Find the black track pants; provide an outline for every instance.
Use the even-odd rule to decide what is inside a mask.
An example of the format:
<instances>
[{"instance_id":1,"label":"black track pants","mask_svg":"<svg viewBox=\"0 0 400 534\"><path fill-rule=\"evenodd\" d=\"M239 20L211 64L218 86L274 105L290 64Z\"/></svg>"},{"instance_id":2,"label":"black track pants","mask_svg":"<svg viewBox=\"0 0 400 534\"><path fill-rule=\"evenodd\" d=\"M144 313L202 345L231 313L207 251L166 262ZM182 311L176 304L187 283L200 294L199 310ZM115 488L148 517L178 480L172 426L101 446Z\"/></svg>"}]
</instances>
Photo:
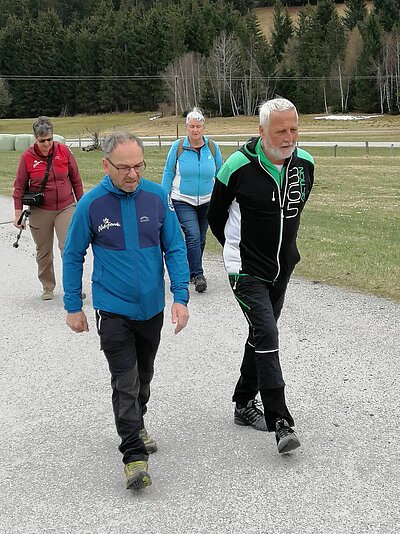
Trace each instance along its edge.
<instances>
[{"instance_id":1,"label":"black track pants","mask_svg":"<svg viewBox=\"0 0 400 534\"><path fill-rule=\"evenodd\" d=\"M241 404L245 404L260 392L261 399L263 403L267 426L270 431L275 430L275 420L282 417L287 420L290 426L294 426L294 421L287 408L284 391L285 384L279 358L279 338L277 322L283 306L288 279L277 281L274 285L251 276L240 276L230 275L229 279L231 286L249 325L249 332L240 371L240 377L237 383L232 400Z\"/></svg>"},{"instance_id":2,"label":"black track pants","mask_svg":"<svg viewBox=\"0 0 400 534\"><path fill-rule=\"evenodd\" d=\"M97 331L100 337L101 347L107 359L111 375L112 397L112 402L117 432L122 441L119 447L125 464L137 460L146 460L148 456L145 446L139 436L139 432L143 425L143 418L150 395L150 385L154 372L154 362L160 339L161 330L163 322L163 311L147 321L134 321L123 316L103 311L97 309L96 314Z\"/></svg>"}]
</instances>

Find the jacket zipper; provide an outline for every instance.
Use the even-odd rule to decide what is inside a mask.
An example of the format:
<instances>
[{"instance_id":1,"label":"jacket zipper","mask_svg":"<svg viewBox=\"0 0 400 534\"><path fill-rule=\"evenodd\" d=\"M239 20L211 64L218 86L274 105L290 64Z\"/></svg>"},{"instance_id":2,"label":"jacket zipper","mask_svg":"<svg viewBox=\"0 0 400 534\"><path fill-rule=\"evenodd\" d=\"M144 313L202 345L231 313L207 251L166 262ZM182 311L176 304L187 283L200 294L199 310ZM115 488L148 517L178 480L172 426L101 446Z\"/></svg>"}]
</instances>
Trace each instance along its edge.
<instances>
[{"instance_id":1,"label":"jacket zipper","mask_svg":"<svg viewBox=\"0 0 400 534\"><path fill-rule=\"evenodd\" d=\"M200 162L201 154L196 149L190 146L188 147L182 147L184 151L185 150L191 151L195 152L198 160L198 166L197 185L197 191L196 206L200 206L199 201L200 194L199 196L200 190Z\"/></svg>"},{"instance_id":2,"label":"jacket zipper","mask_svg":"<svg viewBox=\"0 0 400 534\"><path fill-rule=\"evenodd\" d=\"M201 152L202 148L200 148L200 151L196 151L198 159L198 182L197 201L197 206L201 205L200 204L200 180L201 172L200 174L201 160Z\"/></svg>"},{"instance_id":3,"label":"jacket zipper","mask_svg":"<svg viewBox=\"0 0 400 534\"><path fill-rule=\"evenodd\" d=\"M276 276L272 281L273 284L279 276L281 268L279 258L282 242L283 233L284 213L284 200L286 196L288 179L287 175L288 173L288 169L292 159L291 156L285 170L285 176L284 193L282 197L281 190L273 177L261 163L260 157L258 155L257 159L260 166L273 181L275 185L278 192L278 198L280 210L280 222L279 241L277 250L276 254L277 272ZM275 196L273 191L272 201L275 201Z\"/></svg>"}]
</instances>

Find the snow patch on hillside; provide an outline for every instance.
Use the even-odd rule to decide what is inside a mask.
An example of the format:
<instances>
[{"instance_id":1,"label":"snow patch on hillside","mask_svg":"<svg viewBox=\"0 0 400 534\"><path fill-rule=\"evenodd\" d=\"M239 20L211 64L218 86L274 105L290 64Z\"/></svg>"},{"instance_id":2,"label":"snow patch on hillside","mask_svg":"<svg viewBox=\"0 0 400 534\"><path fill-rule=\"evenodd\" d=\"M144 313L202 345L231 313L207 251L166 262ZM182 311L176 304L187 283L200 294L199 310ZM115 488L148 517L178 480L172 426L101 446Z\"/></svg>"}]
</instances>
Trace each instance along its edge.
<instances>
[{"instance_id":1,"label":"snow patch on hillside","mask_svg":"<svg viewBox=\"0 0 400 534\"><path fill-rule=\"evenodd\" d=\"M316 120L362 120L374 118L378 117L379 115L362 116L346 115L326 115L328 116L315 117Z\"/></svg>"}]
</instances>

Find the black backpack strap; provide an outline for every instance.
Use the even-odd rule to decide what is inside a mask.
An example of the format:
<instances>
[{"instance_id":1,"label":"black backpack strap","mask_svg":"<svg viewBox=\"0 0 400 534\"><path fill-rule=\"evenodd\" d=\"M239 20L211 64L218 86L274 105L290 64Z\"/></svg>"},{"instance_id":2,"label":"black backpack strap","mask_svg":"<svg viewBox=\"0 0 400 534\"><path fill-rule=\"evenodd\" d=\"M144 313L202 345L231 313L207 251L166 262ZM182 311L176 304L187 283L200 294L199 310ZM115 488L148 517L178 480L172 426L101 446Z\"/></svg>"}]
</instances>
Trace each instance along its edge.
<instances>
[{"instance_id":1,"label":"black backpack strap","mask_svg":"<svg viewBox=\"0 0 400 534\"><path fill-rule=\"evenodd\" d=\"M45 175L43 180L41 186L40 192L43 192L45 188L49 175L50 168L52 163L53 155L54 154L50 154L47 159L47 163Z\"/></svg>"}]
</instances>

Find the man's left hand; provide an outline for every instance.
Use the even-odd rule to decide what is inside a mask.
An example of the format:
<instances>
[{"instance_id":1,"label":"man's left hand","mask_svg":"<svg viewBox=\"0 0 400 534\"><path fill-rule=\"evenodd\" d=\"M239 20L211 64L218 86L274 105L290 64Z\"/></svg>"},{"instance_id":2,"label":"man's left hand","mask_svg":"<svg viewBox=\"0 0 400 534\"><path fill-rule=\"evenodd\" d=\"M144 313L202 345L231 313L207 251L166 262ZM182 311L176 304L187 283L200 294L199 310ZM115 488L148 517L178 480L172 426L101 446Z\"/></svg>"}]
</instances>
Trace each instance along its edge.
<instances>
[{"instance_id":1,"label":"man's left hand","mask_svg":"<svg viewBox=\"0 0 400 534\"><path fill-rule=\"evenodd\" d=\"M88 332L89 330L87 319L85 313L82 311L74 313L67 313L66 323L73 331L77 333Z\"/></svg>"},{"instance_id":2,"label":"man's left hand","mask_svg":"<svg viewBox=\"0 0 400 534\"><path fill-rule=\"evenodd\" d=\"M173 333L177 334L186 326L189 319L189 313L187 308L185 305L178 303L173 303L171 310L171 322L177 325Z\"/></svg>"}]
</instances>

